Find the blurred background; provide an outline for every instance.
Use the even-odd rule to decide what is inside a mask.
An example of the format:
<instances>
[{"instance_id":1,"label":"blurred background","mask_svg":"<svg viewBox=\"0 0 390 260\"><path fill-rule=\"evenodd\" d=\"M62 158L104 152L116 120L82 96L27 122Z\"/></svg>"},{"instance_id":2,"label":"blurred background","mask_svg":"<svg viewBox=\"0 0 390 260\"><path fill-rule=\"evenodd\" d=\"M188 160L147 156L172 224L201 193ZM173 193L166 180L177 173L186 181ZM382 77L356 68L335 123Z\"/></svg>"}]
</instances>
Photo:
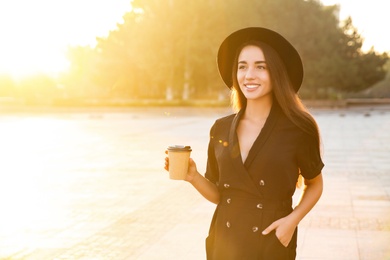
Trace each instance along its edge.
<instances>
[{"instance_id":1,"label":"blurred background","mask_svg":"<svg viewBox=\"0 0 390 260\"><path fill-rule=\"evenodd\" d=\"M0 2L0 105L7 106L116 106L166 104L176 105L191 104L227 105L229 94L227 88L223 86L216 69L216 52L221 41L232 31L248 26L263 26L278 31L292 42L303 58L306 76L299 95L306 100L343 100L353 98L390 98L389 62L390 38L384 31L389 19L385 1L374 0L369 2L319 0L248 0L244 3L234 0L202 0L189 2L178 0L128 0L100 1L84 0L54 1L40 0L34 1L17 0Z\"/></svg>"},{"instance_id":2,"label":"blurred background","mask_svg":"<svg viewBox=\"0 0 390 260\"><path fill-rule=\"evenodd\" d=\"M14 260L105 259L205 259L204 243L215 206L204 199L189 185L169 180L163 169L165 147L172 144L189 144L200 173L205 171L209 130L215 119L229 114L229 92L218 75L216 64L216 54L220 43L232 31L248 26L263 26L280 32L298 49L304 62L305 78L299 94L318 121L322 134L324 150L324 194L316 206L300 225L298 259L390 259L390 160L390 36L386 31L390 21L388 1L378 0L363 1L345 0L195 0L13 0L0 3L0 259Z\"/></svg>"}]
</instances>

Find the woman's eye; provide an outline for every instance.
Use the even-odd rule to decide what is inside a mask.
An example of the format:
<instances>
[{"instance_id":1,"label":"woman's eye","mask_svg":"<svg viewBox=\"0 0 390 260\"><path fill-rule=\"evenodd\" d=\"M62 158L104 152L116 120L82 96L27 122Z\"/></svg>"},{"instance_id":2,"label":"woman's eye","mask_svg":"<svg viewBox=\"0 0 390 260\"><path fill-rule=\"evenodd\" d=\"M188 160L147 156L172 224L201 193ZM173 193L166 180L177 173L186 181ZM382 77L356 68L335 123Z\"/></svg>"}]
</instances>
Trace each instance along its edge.
<instances>
[{"instance_id":1,"label":"woman's eye","mask_svg":"<svg viewBox=\"0 0 390 260\"><path fill-rule=\"evenodd\" d=\"M265 66L261 65L257 67L257 68L261 70L265 70L267 68Z\"/></svg>"},{"instance_id":2,"label":"woman's eye","mask_svg":"<svg viewBox=\"0 0 390 260\"><path fill-rule=\"evenodd\" d=\"M245 66L243 65L239 65L241 66L238 66L239 71L240 70L245 69Z\"/></svg>"}]
</instances>

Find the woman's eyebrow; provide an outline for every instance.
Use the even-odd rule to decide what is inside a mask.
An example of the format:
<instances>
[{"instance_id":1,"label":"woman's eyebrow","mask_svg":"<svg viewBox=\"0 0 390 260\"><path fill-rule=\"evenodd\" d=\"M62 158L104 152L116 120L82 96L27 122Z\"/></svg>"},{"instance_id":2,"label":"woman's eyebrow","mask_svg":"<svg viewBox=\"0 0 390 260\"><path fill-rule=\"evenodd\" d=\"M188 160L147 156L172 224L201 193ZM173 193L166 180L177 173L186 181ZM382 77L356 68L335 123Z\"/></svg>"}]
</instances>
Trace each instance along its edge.
<instances>
[{"instance_id":1,"label":"woman's eyebrow","mask_svg":"<svg viewBox=\"0 0 390 260\"><path fill-rule=\"evenodd\" d=\"M261 61L263 60L259 61L255 61L255 65L256 64L266 63L266 61ZM242 61L237 62L240 63L238 64L242 63L246 64L248 62L244 60Z\"/></svg>"}]
</instances>

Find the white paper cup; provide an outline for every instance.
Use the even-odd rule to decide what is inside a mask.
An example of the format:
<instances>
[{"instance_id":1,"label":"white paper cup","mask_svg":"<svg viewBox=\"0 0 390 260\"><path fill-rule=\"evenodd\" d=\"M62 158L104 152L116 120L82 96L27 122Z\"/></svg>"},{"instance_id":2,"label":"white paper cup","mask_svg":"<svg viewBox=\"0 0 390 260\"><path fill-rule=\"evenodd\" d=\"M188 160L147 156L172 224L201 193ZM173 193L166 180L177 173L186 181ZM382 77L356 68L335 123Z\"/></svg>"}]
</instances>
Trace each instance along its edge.
<instances>
[{"instance_id":1,"label":"white paper cup","mask_svg":"<svg viewBox=\"0 0 390 260\"><path fill-rule=\"evenodd\" d=\"M188 170L188 166L189 162L190 154L192 150L190 146L176 145L172 145L167 148L168 152L169 162L169 175L170 179L177 180L184 180L187 174Z\"/></svg>"}]
</instances>

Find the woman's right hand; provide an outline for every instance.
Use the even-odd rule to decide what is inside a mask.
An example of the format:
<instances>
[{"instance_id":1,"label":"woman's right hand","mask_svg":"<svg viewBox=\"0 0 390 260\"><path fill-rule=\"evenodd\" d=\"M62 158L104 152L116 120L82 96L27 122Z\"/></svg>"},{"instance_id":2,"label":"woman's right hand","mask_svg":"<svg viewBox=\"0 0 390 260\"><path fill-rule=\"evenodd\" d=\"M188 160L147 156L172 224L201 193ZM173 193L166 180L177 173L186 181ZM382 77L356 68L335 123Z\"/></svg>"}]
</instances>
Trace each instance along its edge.
<instances>
[{"instance_id":1,"label":"woman's right hand","mask_svg":"<svg viewBox=\"0 0 390 260\"><path fill-rule=\"evenodd\" d=\"M220 195L217 186L213 183L208 180L200 174L197 170L196 164L192 158L190 158L188 164L188 171L186 175L185 180L195 187L198 191L203 196L208 200L213 203L218 204L220 200ZM169 171L169 156L165 157L165 170ZM168 151L165 151L166 154L168 154Z\"/></svg>"},{"instance_id":2,"label":"woman's right hand","mask_svg":"<svg viewBox=\"0 0 390 260\"><path fill-rule=\"evenodd\" d=\"M188 167L188 171L185 178L185 181L190 182L192 182L197 175L199 174L197 170L196 164L192 158L189 158ZM164 169L167 171L169 171L169 158L167 155L165 158L165 164ZM166 154L168 154L168 151L165 151Z\"/></svg>"}]
</instances>

